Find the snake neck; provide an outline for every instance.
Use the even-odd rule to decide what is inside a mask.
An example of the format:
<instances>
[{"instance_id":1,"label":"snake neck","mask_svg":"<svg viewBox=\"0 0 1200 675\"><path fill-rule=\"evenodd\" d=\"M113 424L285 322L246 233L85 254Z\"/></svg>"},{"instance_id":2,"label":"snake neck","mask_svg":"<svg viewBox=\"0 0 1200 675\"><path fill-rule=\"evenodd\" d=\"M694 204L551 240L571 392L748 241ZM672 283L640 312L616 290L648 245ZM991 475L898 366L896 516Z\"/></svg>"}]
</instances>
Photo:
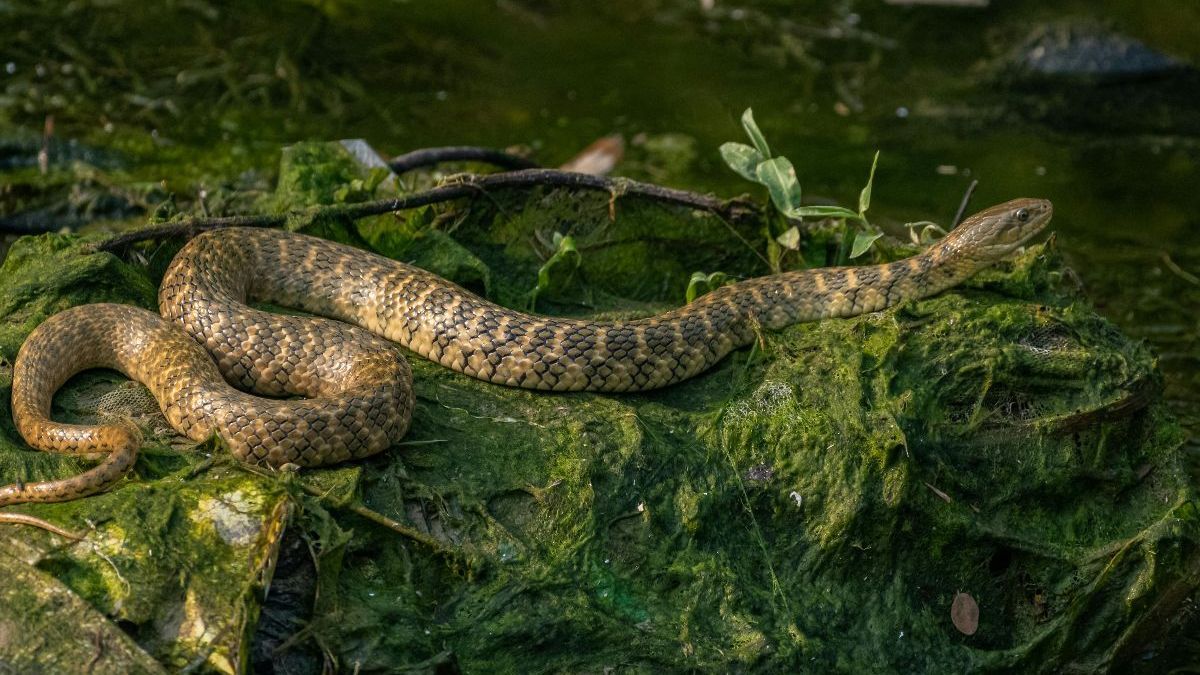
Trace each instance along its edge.
<instances>
[{"instance_id":1,"label":"snake neck","mask_svg":"<svg viewBox=\"0 0 1200 675\"><path fill-rule=\"evenodd\" d=\"M925 298L957 285L974 274L982 267L953 240L939 244L918 255L890 263L866 266L825 268L790 272L744 281L711 293L684 309L685 313L713 314L717 308L727 308L728 314L750 320L768 329L776 329L800 322L849 317L882 310L904 301Z\"/></svg>"},{"instance_id":2,"label":"snake neck","mask_svg":"<svg viewBox=\"0 0 1200 675\"><path fill-rule=\"evenodd\" d=\"M900 290L898 301L928 297L958 285L972 276L985 266L966 251L958 239L946 239L913 257L878 266L887 269L893 282Z\"/></svg>"}]
</instances>

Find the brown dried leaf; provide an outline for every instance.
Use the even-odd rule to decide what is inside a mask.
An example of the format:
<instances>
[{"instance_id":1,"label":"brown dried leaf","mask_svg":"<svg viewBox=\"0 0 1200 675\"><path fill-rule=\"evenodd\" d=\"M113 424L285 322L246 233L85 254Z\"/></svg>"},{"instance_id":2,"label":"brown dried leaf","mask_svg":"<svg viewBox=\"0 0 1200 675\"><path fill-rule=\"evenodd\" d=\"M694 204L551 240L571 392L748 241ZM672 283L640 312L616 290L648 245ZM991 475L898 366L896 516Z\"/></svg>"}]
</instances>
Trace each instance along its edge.
<instances>
[{"instance_id":1,"label":"brown dried leaf","mask_svg":"<svg viewBox=\"0 0 1200 675\"><path fill-rule=\"evenodd\" d=\"M974 598L970 594L960 592L955 595L951 608L951 618L955 628L965 635L971 636L977 631L979 618L979 608Z\"/></svg>"}]
</instances>

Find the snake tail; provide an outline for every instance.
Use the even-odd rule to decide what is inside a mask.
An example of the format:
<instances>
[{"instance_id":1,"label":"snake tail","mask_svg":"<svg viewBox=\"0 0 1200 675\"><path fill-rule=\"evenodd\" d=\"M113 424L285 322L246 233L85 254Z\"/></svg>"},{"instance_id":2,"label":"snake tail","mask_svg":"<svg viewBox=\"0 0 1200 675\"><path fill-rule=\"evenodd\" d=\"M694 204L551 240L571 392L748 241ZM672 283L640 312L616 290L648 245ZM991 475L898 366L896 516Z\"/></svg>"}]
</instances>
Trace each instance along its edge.
<instances>
[{"instance_id":1,"label":"snake tail","mask_svg":"<svg viewBox=\"0 0 1200 675\"><path fill-rule=\"evenodd\" d=\"M375 362L368 359L303 393L318 397L299 400L266 399L230 387L207 352L177 325L143 309L119 304L95 304L68 309L49 318L30 334L20 350L14 372L12 406L18 430L30 445L43 451L90 456L105 453L102 463L70 479L16 484L0 488L0 506L25 502L65 501L103 491L120 479L135 461L143 436L130 421L93 425L64 424L50 419L52 396L72 375L94 367L116 370L148 387L171 425L195 442L218 436L238 459L256 464L313 466L368 456L390 447L405 434L411 415L411 373L407 363L393 350L375 352Z\"/></svg>"}]
</instances>

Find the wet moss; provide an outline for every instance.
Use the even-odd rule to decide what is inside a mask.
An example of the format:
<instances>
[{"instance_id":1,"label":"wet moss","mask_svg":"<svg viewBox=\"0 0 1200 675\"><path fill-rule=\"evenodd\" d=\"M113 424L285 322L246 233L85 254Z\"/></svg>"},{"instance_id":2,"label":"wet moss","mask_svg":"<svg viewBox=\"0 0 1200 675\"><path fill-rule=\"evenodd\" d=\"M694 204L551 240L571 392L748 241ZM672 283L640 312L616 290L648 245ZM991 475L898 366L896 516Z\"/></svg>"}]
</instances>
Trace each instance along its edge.
<instances>
[{"instance_id":1,"label":"wet moss","mask_svg":"<svg viewBox=\"0 0 1200 675\"><path fill-rule=\"evenodd\" d=\"M0 269L0 356L12 362L25 336L45 318L70 306L92 302L113 301L154 308L157 291L151 281L110 254L88 254L81 245L87 240L71 235L47 234L34 237L25 237L13 244Z\"/></svg>"},{"instance_id":2,"label":"wet moss","mask_svg":"<svg viewBox=\"0 0 1200 675\"><path fill-rule=\"evenodd\" d=\"M17 558L3 555L0 560L3 571L0 580L0 648L3 652L3 667L14 672L44 672L48 670L74 671L84 663L92 673L163 673L167 671L119 628L58 580Z\"/></svg>"}]
</instances>

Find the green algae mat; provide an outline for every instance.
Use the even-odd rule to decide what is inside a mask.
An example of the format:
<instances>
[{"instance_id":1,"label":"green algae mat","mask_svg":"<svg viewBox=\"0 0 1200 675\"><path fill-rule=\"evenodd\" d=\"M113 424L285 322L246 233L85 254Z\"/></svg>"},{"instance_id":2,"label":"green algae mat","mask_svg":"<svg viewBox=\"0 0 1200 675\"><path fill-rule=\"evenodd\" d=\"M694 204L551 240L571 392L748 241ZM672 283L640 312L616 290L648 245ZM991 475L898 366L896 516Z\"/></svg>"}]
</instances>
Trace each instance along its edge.
<instances>
[{"instance_id":1,"label":"green algae mat","mask_svg":"<svg viewBox=\"0 0 1200 675\"><path fill-rule=\"evenodd\" d=\"M235 464L215 443L193 444L173 434L142 389L109 372L75 377L55 400L63 420L123 415L143 427L148 443L132 475L106 494L70 503L19 508L87 535L76 544L27 528L0 528L0 669L111 672L344 671L348 672L949 671L1089 672L1178 665L1187 659L1197 620L1188 608L1200 580L1200 514L1179 457L1184 435L1159 402L1155 359L1091 310L1051 240L939 297L852 319L805 324L774 332L695 379L663 390L633 395L549 394L487 385L414 358L417 403L412 430L403 446L359 464L297 474L256 471ZM609 196L558 191L508 191L473 200L359 221L293 217L288 226L365 247L425 267L509 306L542 312L608 318L642 316L682 303L693 272L752 276L767 271L748 242L762 241L761 225ZM68 476L87 463L28 450L15 432L7 406L12 361L25 335L56 310L107 300L153 308L156 282L180 241L151 241L116 254L89 252L94 236L44 235L17 240L0 270L0 475L4 482ZM313 144L287 149L276 194L259 201L262 211L352 200L403 188L360 170L340 146ZM822 262L830 238L813 229L802 242L810 262ZM555 252L556 232L576 244L570 263L543 267ZM913 249L897 244L873 255L903 257Z\"/></svg>"}]
</instances>

